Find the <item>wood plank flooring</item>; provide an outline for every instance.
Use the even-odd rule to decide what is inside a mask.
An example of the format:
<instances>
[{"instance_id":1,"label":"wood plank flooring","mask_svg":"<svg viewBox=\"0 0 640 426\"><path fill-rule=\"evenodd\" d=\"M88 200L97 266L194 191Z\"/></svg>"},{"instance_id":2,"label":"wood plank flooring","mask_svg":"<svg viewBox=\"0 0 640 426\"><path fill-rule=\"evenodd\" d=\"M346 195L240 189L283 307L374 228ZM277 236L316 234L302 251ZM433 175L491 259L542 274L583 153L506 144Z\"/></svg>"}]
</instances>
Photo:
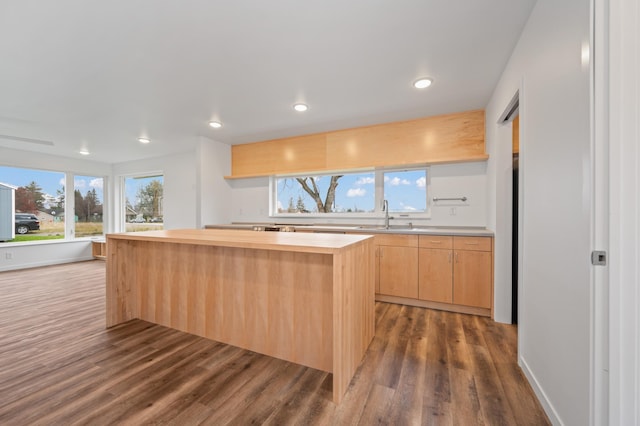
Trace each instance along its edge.
<instances>
[{"instance_id":1,"label":"wood plank flooring","mask_svg":"<svg viewBox=\"0 0 640 426\"><path fill-rule=\"evenodd\" d=\"M387 424L392 425L545 425L550 424L516 363L516 327L495 323L485 318L384 303L376 304L376 335L340 406L331 403L331 378L329 374L137 320L105 330L105 263L99 260L79 263L0 273L0 425L102 425L119 424L222 425L226 424L321 425Z\"/></svg>"}]
</instances>

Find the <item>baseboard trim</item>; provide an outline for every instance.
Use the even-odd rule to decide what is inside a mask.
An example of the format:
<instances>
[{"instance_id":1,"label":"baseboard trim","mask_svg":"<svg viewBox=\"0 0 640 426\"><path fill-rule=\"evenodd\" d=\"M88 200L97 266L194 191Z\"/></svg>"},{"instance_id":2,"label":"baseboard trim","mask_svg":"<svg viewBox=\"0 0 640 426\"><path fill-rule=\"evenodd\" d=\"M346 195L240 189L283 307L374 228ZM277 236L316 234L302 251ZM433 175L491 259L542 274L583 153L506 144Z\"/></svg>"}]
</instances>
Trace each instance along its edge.
<instances>
[{"instance_id":1,"label":"baseboard trim","mask_svg":"<svg viewBox=\"0 0 640 426\"><path fill-rule=\"evenodd\" d=\"M58 259L39 262L24 263L17 265L11 265L0 267L0 272L2 272L18 270L34 268L68 263L72 263L91 260L95 260L93 256L89 255L89 256L74 257L72 258Z\"/></svg>"},{"instance_id":2,"label":"baseboard trim","mask_svg":"<svg viewBox=\"0 0 640 426\"><path fill-rule=\"evenodd\" d=\"M550 421L554 425L564 425L560 417L546 394L526 361L520 354L518 357L518 363L542 406Z\"/></svg>"}]
</instances>

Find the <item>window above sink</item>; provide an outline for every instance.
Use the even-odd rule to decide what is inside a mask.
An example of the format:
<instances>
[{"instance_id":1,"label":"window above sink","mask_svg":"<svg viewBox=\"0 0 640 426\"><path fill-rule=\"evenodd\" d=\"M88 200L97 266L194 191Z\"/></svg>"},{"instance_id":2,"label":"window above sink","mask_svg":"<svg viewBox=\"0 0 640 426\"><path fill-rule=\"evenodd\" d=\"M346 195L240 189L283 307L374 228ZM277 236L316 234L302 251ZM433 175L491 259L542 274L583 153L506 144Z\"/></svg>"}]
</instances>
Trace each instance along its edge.
<instances>
[{"instance_id":1,"label":"window above sink","mask_svg":"<svg viewBox=\"0 0 640 426\"><path fill-rule=\"evenodd\" d=\"M382 169L366 171L347 171L328 174L315 174L272 176L270 180L270 212L272 217L343 217L353 218L357 217L380 218L384 217L383 200L387 200L389 204L389 215L399 214L404 219L430 217L428 198L429 186L429 167L406 169Z\"/></svg>"}]
</instances>

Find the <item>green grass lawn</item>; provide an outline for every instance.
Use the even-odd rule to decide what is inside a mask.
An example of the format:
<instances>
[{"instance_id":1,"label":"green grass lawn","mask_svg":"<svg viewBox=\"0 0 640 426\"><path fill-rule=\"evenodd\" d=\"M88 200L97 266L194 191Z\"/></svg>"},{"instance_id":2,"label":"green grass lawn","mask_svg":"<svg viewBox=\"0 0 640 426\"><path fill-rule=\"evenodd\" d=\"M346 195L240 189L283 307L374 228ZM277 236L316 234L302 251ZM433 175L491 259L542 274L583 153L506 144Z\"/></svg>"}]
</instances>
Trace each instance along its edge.
<instances>
[{"instance_id":1,"label":"green grass lawn","mask_svg":"<svg viewBox=\"0 0 640 426\"><path fill-rule=\"evenodd\" d=\"M18 235L13 239L8 242L16 242L37 241L44 240L63 239L65 235L47 235L29 234L24 235Z\"/></svg>"},{"instance_id":2,"label":"green grass lawn","mask_svg":"<svg viewBox=\"0 0 640 426\"><path fill-rule=\"evenodd\" d=\"M27 234L23 235L16 235L14 239L7 242L23 242L49 240L64 239L64 223L57 222L55 223L42 223L40 231L31 231ZM83 223L85 222L77 222L75 225L75 237L86 237L99 236L103 235L103 223L99 222ZM126 232L142 231L163 229L163 223L126 223Z\"/></svg>"},{"instance_id":3,"label":"green grass lawn","mask_svg":"<svg viewBox=\"0 0 640 426\"><path fill-rule=\"evenodd\" d=\"M60 222L55 223L42 223L40 231L31 231L27 234L21 235L16 234L14 239L7 242L26 242L48 240L55 240L64 239L65 234L64 223ZM99 236L103 234L103 223L87 223L79 222L75 224L75 231L76 237L80 237Z\"/></svg>"}]
</instances>

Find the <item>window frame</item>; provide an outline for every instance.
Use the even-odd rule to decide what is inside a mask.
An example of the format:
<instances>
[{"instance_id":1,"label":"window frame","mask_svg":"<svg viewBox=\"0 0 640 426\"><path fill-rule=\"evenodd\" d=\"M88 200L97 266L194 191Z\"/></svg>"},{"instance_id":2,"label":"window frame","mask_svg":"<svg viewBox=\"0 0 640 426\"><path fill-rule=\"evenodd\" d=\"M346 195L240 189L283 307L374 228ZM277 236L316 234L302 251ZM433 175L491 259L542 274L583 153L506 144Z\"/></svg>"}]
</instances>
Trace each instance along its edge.
<instances>
[{"instance_id":1,"label":"window frame","mask_svg":"<svg viewBox=\"0 0 640 426\"><path fill-rule=\"evenodd\" d=\"M426 211L414 212L389 212L396 219L431 219L431 204L429 196L431 181L430 166L415 166L413 167L376 168L370 169L352 169L344 170L288 174L271 175L269 178L269 217L274 218L293 218L300 219L304 218L345 219L379 219L384 218L385 214L382 208L384 197L384 174L396 172L415 171L419 170L424 171L426 176L425 200ZM338 174L347 174L366 173L373 172L375 177L374 202L374 211L365 213L344 213L340 212L332 213L278 213L277 209L278 193L278 179L285 178L307 177L319 175L326 176L330 176Z\"/></svg>"},{"instance_id":2,"label":"window frame","mask_svg":"<svg viewBox=\"0 0 640 426\"><path fill-rule=\"evenodd\" d=\"M46 244L67 243L75 241L93 240L103 238L108 232L107 224L110 214L108 198L109 190L109 175L103 175L92 173L87 173L74 170L64 170L53 168L47 168L1 163L0 167L6 167L10 168L62 174L65 182L64 187L65 201L64 208L65 212L64 217L64 237L59 239L47 239L19 242L9 241L0 243L0 246L5 247L13 245L29 245ZM75 224L75 200L74 196L76 176L91 176L103 179L103 231L102 235L76 237Z\"/></svg>"},{"instance_id":3,"label":"window frame","mask_svg":"<svg viewBox=\"0 0 640 426\"><path fill-rule=\"evenodd\" d=\"M115 178L118 184L118 190L116 212L117 210L115 228L120 232L127 232L126 207L126 180L130 178L134 179L147 178L151 178L159 176L162 176L162 183L164 189L165 181L165 172L162 170L156 170L154 171L119 174ZM164 229L164 222L163 225L163 230Z\"/></svg>"},{"instance_id":4,"label":"window frame","mask_svg":"<svg viewBox=\"0 0 640 426\"><path fill-rule=\"evenodd\" d=\"M109 177L92 174L80 173L67 173L68 178L67 182L73 182L73 187L70 194L66 193L65 197L68 200L70 195L73 200L73 239L103 239L108 232L107 229L109 216L108 203L108 187ZM75 215L76 210L75 199L75 191L76 179L77 177L88 178L98 178L102 179L102 234L89 235L77 237ZM65 202L65 211L67 207ZM66 186L64 191L66 192Z\"/></svg>"}]
</instances>

